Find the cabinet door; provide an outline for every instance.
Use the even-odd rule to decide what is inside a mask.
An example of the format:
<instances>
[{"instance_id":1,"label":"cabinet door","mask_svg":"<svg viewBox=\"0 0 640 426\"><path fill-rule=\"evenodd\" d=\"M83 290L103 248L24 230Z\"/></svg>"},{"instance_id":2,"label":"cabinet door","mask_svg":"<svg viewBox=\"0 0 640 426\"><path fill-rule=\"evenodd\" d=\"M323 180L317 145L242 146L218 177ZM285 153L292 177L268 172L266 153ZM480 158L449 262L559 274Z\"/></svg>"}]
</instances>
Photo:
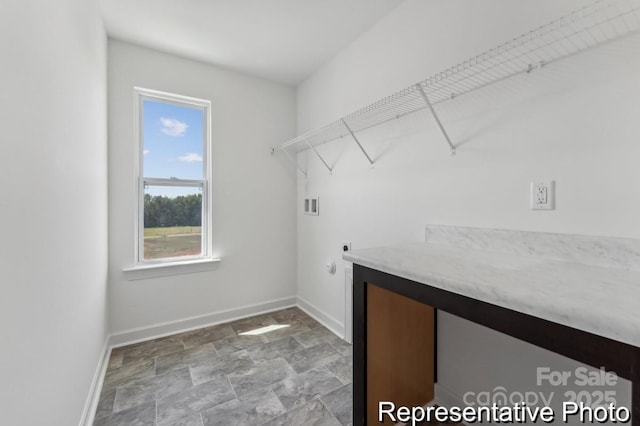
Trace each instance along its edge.
<instances>
[{"instance_id":1,"label":"cabinet door","mask_svg":"<svg viewBox=\"0 0 640 426\"><path fill-rule=\"evenodd\" d=\"M434 366L435 312L432 307L369 283L367 287L366 336L366 386L367 424L378 425L378 402L383 401L393 402L396 406L422 406L434 399ZM386 418L385 424L394 424Z\"/></svg>"}]
</instances>

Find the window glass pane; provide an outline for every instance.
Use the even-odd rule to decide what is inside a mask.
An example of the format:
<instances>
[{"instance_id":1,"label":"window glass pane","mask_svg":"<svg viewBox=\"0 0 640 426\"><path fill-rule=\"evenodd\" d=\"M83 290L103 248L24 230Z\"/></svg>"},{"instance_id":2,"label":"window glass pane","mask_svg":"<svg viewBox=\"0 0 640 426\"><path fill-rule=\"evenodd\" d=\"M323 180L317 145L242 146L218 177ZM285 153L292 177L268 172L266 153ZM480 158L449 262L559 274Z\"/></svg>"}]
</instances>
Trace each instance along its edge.
<instances>
[{"instance_id":1,"label":"window glass pane","mask_svg":"<svg viewBox=\"0 0 640 426\"><path fill-rule=\"evenodd\" d=\"M194 106L178 105L171 103L145 99L142 106L143 176L160 178L203 179L204 133L204 109Z\"/></svg>"},{"instance_id":2,"label":"window glass pane","mask_svg":"<svg viewBox=\"0 0 640 426\"><path fill-rule=\"evenodd\" d=\"M146 185L144 193L144 236L143 259L148 260L184 256L195 256L202 255L202 240L201 236L202 214L202 191L200 187Z\"/></svg>"}]
</instances>

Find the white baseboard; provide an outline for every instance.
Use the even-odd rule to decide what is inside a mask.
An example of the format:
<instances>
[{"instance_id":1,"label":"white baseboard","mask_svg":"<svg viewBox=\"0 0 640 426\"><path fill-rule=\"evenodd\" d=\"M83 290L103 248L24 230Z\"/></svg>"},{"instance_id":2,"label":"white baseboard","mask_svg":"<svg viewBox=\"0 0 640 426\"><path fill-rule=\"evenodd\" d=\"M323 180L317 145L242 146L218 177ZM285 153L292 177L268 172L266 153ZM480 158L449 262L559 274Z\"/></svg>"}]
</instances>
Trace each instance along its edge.
<instances>
[{"instance_id":1,"label":"white baseboard","mask_svg":"<svg viewBox=\"0 0 640 426\"><path fill-rule=\"evenodd\" d=\"M288 297L267 302L230 309L192 317L179 320L157 324L151 326L132 329L112 334L110 340L111 347L117 347L188 331L231 321L291 307L296 305L296 297Z\"/></svg>"},{"instance_id":2,"label":"white baseboard","mask_svg":"<svg viewBox=\"0 0 640 426\"><path fill-rule=\"evenodd\" d=\"M298 305L302 309L326 326L333 332L340 336L344 329L341 324L306 301L304 307L300 305L300 300L295 297L289 297L271 301L207 314L169 322L162 323L146 327L142 327L108 335L105 341L101 357L98 363L90 389L80 421L79 426L91 426L94 420L111 352L113 348L179 333L262 314L284 309Z\"/></svg>"},{"instance_id":3,"label":"white baseboard","mask_svg":"<svg viewBox=\"0 0 640 426\"><path fill-rule=\"evenodd\" d=\"M345 328L344 324L337 320L314 305L299 296L297 299L297 304L299 308L315 319L339 337L343 339L345 338Z\"/></svg>"},{"instance_id":4,"label":"white baseboard","mask_svg":"<svg viewBox=\"0 0 640 426\"><path fill-rule=\"evenodd\" d=\"M79 426L92 426L97 408L108 363L110 358L111 348L109 344L110 337L108 334L105 339L101 353L91 384L88 396L80 419Z\"/></svg>"}]
</instances>

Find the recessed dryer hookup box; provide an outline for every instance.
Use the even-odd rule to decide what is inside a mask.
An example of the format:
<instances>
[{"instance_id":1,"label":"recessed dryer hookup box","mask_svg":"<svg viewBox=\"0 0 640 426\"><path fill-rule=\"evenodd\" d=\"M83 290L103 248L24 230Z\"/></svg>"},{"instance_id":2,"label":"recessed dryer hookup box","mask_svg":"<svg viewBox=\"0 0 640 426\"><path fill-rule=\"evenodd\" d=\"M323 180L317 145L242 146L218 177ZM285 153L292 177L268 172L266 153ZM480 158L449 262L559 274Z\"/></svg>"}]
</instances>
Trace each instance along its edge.
<instances>
[{"instance_id":1,"label":"recessed dryer hookup box","mask_svg":"<svg viewBox=\"0 0 640 426\"><path fill-rule=\"evenodd\" d=\"M319 197L309 197L304 199L304 213L308 215L314 215L318 216L319 214Z\"/></svg>"}]
</instances>

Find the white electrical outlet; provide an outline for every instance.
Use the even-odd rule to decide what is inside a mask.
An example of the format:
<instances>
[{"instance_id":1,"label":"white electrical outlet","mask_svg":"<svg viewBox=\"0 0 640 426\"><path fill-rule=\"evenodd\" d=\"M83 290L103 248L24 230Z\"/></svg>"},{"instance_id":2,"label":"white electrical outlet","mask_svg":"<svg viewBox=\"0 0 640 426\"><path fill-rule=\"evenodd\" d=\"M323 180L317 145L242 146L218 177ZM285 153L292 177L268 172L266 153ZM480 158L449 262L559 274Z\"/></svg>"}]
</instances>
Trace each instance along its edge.
<instances>
[{"instance_id":1,"label":"white electrical outlet","mask_svg":"<svg viewBox=\"0 0 640 426\"><path fill-rule=\"evenodd\" d=\"M555 181L549 181L547 182L531 182L530 191L530 208L533 210L553 210L555 207Z\"/></svg>"},{"instance_id":2,"label":"white electrical outlet","mask_svg":"<svg viewBox=\"0 0 640 426\"><path fill-rule=\"evenodd\" d=\"M351 243L352 242L343 240L339 247L339 251L342 252L346 252L351 251Z\"/></svg>"}]
</instances>

